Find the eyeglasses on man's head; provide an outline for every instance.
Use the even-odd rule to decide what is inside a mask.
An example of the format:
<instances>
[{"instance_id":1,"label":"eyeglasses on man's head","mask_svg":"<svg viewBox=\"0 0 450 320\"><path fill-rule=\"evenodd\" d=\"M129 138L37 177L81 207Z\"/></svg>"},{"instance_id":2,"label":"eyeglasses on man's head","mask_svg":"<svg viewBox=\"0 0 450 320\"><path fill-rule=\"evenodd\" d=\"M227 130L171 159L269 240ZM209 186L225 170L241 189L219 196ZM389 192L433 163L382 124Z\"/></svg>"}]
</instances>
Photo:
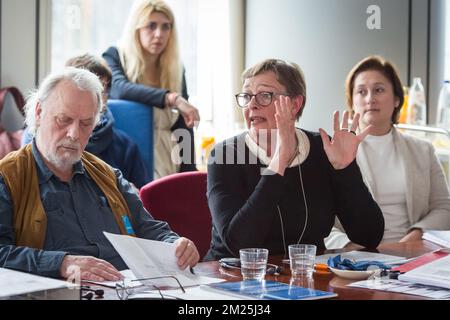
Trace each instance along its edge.
<instances>
[{"instance_id":1,"label":"eyeglasses on man's head","mask_svg":"<svg viewBox=\"0 0 450 320\"><path fill-rule=\"evenodd\" d=\"M267 106L271 104L274 96L290 96L286 94L281 94L270 92L263 91L256 94L242 93L237 94L235 95L236 101L239 107L244 108L248 106L251 101L253 97L255 97L256 103L261 106L263 107Z\"/></svg>"},{"instance_id":2,"label":"eyeglasses on man's head","mask_svg":"<svg viewBox=\"0 0 450 320\"><path fill-rule=\"evenodd\" d=\"M129 282L144 282L142 286L135 287L131 285L126 283L124 278L121 282L116 283L116 287L115 288L117 295L120 300L127 300L131 296L135 294L142 293L150 289L155 289L158 293L161 299L172 298L173 300L173 296L164 295L160 287L154 284L150 283L145 284L145 282L148 282L151 280L164 279L170 278L175 280L178 288L185 294L185 290L178 279L174 276L161 276L159 277L155 277L129 280Z\"/></svg>"}]
</instances>

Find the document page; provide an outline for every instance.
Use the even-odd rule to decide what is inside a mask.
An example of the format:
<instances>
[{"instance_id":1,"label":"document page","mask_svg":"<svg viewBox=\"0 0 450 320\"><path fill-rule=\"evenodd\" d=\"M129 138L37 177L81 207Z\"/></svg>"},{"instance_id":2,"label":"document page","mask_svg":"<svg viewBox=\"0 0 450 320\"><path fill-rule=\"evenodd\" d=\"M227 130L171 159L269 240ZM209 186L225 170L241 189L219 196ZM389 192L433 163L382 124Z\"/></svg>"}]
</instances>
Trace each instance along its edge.
<instances>
[{"instance_id":1,"label":"document page","mask_svg":"<svg viewBox=\"0 0 450 320\"><path fill-rule=\"evenodd\" d=\"M53 289L62 288L76 288L76 285L70 283L65 281L44 277L39 276L31 274L8 269L0 268L0 298L8 297L18 295L35 292Z\"/></svg>"},{"instance_id":2,"label":"document page","mask_svg":"<svg viewBox=\"0 0 450 320\"><path fill-rule=\"evenodd\" d=\"M434 230L428 230L423 234L422 238L426 240L430 241L450 249L450 231Z\"/></svg>"},{"instance_id":3,"label":"document page","mask_svg":"<svg viewBox=\"0 0 450 320\"><path fill-rule=\"evenodd\" d=\"M180 270L177 264L177 258L175 255L176 246L172 243L143 239L124 235L118 235L104 232L105 236L111 243L131 270L137 279L142 279L154 277L175 276L183 286L191 286L224 281L221 279L203 277L192 274L188 268L184 270ZM175 280L170 278L162 278L164 279L152 280L152 283L162 286L168 286L172 287L176 286Z\"/></svg>"},{"instance_id":4,"label":"document page","mask_svg":"<svg viewBox=\"0 0 450 320\"><path fill-rule=\"evenodd\" d=\"M423 265L423 266L414 269L403 274L399 275L399 280L407 281L416 283L435 286L450 289L450 254L444 257Z\"/></svg>"},{"instance_id":5,"label":"document page","mask_svg":"<svg viewBox=\"0 0 450 320\"><path fill-rule=\"evenodd\" d=\"M433 286L422 285L409 282L390 279L373 279L369 280L365 280L351 283L346 286L352 287L391 292L415 295L435 299L450 299L450 290L442 288L437 288Z\"/></svg>"},{"instance_id":6,"label":"document page","mask_svg":"<svg viewBox=\"0 0 450 320\"><path fill-rule=\"evenodd\" d=\"M136 280L137 279L133 272L129 269L128 269L120 271L121 275L122 274L124 280L128 287L138 287L142 285L142 283L141 282ZM117 281L97 281L85 280L85 283L86 282L103 286L111 288L116 288Z\"/></svg>"}]
</instances>

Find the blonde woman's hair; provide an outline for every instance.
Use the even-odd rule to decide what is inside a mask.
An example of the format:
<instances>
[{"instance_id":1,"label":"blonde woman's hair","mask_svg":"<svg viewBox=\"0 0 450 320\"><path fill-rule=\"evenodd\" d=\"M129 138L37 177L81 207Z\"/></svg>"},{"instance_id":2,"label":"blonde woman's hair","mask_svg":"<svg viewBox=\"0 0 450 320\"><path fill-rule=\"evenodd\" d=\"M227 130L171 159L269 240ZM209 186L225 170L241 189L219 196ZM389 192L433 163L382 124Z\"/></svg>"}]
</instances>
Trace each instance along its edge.
<instances>
[{"instance_id":1,"label":"blonde woman's hair","mask_svg":"<svg viewBox=\"0 0 450 320\"><path fill-rule=\"evenodd\" d=\"M182 66L180 61L177 34L175 21L173 13L169 6L164 2L160 0L136 0L132 8L123 33L118 45L121 62L129 81L137 83L141 82L146 65L144 50L141 45L139 35L139 29L147 25L150 15L154 12L158 12L166 15L170 22L172 27L170 36L165 50L161 53L159 61L160 76L159 76L161 88L176 92L181 92L182 72Z\"/></svg>"}]
</instances>

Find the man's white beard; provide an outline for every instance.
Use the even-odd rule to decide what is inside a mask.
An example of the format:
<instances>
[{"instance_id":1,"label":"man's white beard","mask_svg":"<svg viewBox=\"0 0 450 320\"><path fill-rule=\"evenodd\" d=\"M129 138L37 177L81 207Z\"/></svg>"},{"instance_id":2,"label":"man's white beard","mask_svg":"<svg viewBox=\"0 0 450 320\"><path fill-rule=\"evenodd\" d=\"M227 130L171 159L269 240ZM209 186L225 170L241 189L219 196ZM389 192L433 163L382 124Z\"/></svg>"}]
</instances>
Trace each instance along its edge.
<instances>
[{"instance_id":1,"label":"man's white beard","mask_svg":"<svg viewBox=\"0 0 450 320\"><path fill-rule=\"evenodd\" d=\"M59 170L64 171L71 169L72 169L73 165L79 161L80 157L79 156L59 157L55 154L49 154L45 156L47 160L48 161Z\"/></svg>"},{"instance_id":2,"label":"man's white beard","mask_svg":"<svg viewBox=\"0 0 450 320\"><path fill-rule=\"evenodd\" d=\"M36 134L36 141L38 145L41 145L43 150L39 150L45 159L57 169L61 171L66 171L71 170L74 164L80 161L81 156L76 153L71 152L67 151L63 152L59 157L57 152L59 147L64 146L73 148L79 150L82 148L79 142L72 141L67 138L65 138L58 142L56 146L54 152L53 150L45 149L41 143L42 141L38 131Z\"/></svg>"}]
</instances>

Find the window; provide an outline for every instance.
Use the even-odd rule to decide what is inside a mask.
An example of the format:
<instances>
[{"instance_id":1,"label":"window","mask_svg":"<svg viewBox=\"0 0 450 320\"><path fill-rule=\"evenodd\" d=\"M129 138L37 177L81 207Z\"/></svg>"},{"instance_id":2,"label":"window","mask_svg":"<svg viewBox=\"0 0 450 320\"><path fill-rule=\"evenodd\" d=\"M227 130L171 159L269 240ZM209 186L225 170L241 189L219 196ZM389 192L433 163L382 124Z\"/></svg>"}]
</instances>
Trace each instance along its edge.
<instances>
[{"instance_id":1,"label":"window","mask_svg":"<svg viewBox=\"0 0 450 320\"><path fill-rule=\"evenodd\" d=\"M110 46L115 45L120 37L133 2L133 0L52 0L52 35L51 70L61 68L70 57L87 52L100 55ZM187 70L193 70L186 73L190 95L196 96L197 86L196 72L197 68L197 22L198 0L181 1L173 0L166 1L173 10L177 21L181 56Z\"/></svg>"},{"instance_id":2,"label":"window","mask_svg":"<svg viewBox=\"0 0 450 320\"><path fill-rule=\"evenodd\" d=\"M125 22L133 2L133 0L52 0L51 51L51 69L54 70L63 67L66 60L76 55L88 52L93 54L100 55L110 46L116 44L122 32L123 25ZM123 23L117 23L123 20Z\"/></svg>"},{"instance_id":3,"label":"window","mask_svg":"<svg viewBox=\"0 0 450 320\"><path fill-rule=\"evenodd\" d=\"M446 25L445 30L445 37L444 35L445 43L445 73L444 77L446 80L450 80L450 39L449 41L450 33L450 1L446 1L445 4L446 10L446 17L445 21Z\"/></svg>"},{"instance_id":4,"label":"window","mask_svg":"<svg viewBox=\"0 0 450 320\"><path fill-rule=\"evenodd\" d=\"M217 1L205 0L165 0L175 13L181 56L186 72L186 80L191 103L199 109L202 121L196 135L199 139L205 135L215 136L216 141L227 138L242 129L242 116L234 101L234 95L238 90L235 85L240 85L240 73L242 72L244 55L243 50L243 23L244 1L224 0ZM50 69L54 70L62 67L70 57L87 52L100 56L108 47L117 44L134 0L50 0L51 4L51 38Z\"/></svg>"},{"instance_id":5,"label":"window","mask_svg":"<svg viewBox=\"0 0 450 320\"><path fill-rule=\"evenodd\" d=\"M51 69L54 70L63 67L65 62L72 56L89 52L100 56L109 46L116 45L121 34L134 0L52 0L52 22ZM181 1L173 0L167 0L168 5L173 9L177 23L181 57L187 71L186 75L189 93L194 100L198 96L197 83L197 24L198 0Z\"/></svg>"}]
</instances>

